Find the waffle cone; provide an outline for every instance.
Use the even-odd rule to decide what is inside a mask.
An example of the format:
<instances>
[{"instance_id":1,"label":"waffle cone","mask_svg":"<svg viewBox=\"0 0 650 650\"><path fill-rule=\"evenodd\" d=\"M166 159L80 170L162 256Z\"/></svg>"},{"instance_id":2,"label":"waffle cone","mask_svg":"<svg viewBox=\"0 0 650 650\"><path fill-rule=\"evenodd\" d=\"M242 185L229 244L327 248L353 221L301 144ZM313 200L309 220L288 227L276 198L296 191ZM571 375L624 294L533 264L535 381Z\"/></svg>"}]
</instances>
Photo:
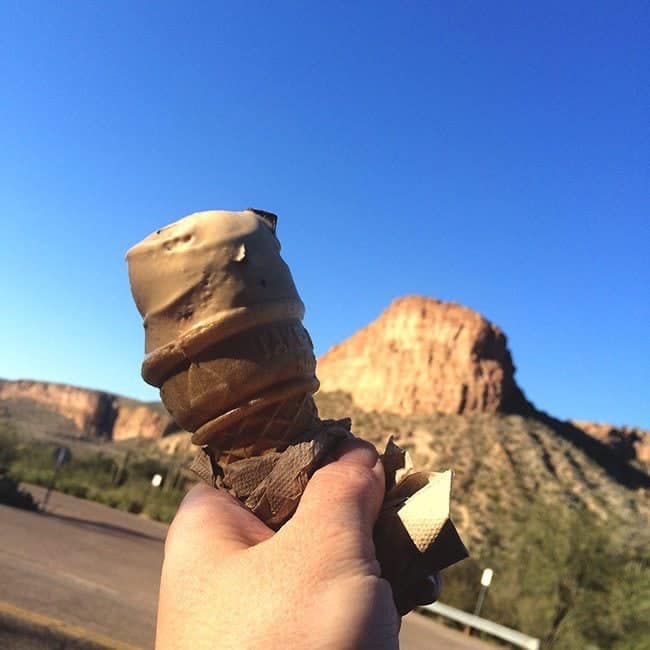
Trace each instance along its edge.
<instances>
[{"instance_id":1,"label":"waffle cone","mask_svg":"<svg viewBox=\"0 0 650 650\"><path fill-rule=\"evenodd\" d=\"M222 432L207 443L217 461L223 466L235 461L262 455L271 451L281 451L294 442L304 436L305 431L309 430L317 418L317 410L310 393L304 393L266 405L259 410L246 416L230 430Z\"/></svg>"}]
</instances>

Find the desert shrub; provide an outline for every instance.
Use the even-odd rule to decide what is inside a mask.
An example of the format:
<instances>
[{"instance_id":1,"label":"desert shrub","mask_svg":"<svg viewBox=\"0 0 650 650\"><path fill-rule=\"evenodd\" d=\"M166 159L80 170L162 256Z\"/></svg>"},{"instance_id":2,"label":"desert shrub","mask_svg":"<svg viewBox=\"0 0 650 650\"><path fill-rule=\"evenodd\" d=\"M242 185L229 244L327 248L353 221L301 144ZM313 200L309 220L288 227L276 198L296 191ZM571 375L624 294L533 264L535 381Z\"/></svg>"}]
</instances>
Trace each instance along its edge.
<instances>
[{"instance_id":1,"label":"desert shrub","mask_svg":"<svg viewBox=\"0 0 650 650\"><path fill-rule=\"evenodd\" d=\"M68 477L58 478L55 483L56 489L69 495L80 498L86 498L88 493L88 486L74 478Z\"/></svg>"},{"instance_id":2,"label":"desert shrub","mask_svg":"<svg viewBox=\"0 0 650 650\"><path fill-rule=\"evenodd\" d=\"M129 476L133 477L142 478L149 481L154 474L158 474L165 475L169 466L161 461L163 460L152 458L145 458L143 459L135 460L134 462L130 463L128 468Z\"/></svg>"},{"instance_id":3,"label":"desert shrub","mask_svg":"<svg viewBox=\"0 0 650 650\"><path fill-rule=\"evenodd\" d=\"M146 515L156 520L168 523L172 520L184 495L181 493L164 493L152 499L147 502L144 511Z\"/></svg>"},{"instance_id":4,"label":"desert shrub","mask_svg":"<svg viewBox=\"0 0 650 650\"><path fill-rule=\"evenodd\" d=\"M10 424L3 421L0 425L0 468L6 468L10 466L15 459L17 454L18 440L17 430Z\"/></svg>"},{"instance_id":5,"label":"desert shrub","mask_svg":"<svg viewBox=\"0 0 650 650\"><path fill-rule=\"evenodd\" d=\"M116 457L98 453L73 453L73 458L69 463L55 470L53 459L53 445L21 443L15 432L0 429L0 455L13 481L22 481L47 487L51 485L58 490L76 497L89 499L136 514L143 513L157 520L170 522L185 492L183 479L174 481L174 486L161 489L152 488L150 481L153 475L157 473L166 476L171 473L178 480L179 466L170 467L163 459L143 456L149 448L139 452L131 450Z\"/></svg>"},{"instance_id":6,"label":"desert shrub","mask_svg":"<svg viewBox=\"0 0 650 650\"><path fill-rule=\"evenodd\" d=\"M482 615L541 639L545 648L561 650L614 648L619 650L645 647L639 639L650 638L650 553L644 540L627 540L619 528L580 508L569 509L538 502L495 524L496 531L484 548L479 564L495 569L495 577L485 600ZM464 562L445 573L443 601L469 611L473 608L479 588L479 575L470 562Z\"/></svg>"}]
</instances>

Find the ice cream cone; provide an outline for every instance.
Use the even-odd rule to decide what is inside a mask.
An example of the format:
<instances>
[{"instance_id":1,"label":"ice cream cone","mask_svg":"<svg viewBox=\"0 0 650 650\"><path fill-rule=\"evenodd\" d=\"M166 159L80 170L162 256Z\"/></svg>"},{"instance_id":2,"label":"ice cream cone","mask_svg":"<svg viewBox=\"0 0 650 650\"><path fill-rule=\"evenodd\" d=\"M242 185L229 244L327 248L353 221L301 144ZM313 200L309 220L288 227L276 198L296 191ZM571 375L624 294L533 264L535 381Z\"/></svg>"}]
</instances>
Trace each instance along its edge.
<instances>
[{"instance_id":1,"label":"ice cream cone","mask_svg":"<svg viewBox=\"0 0 650 650\"><path fill-rule=\"evenodd\" d=\"M288 269L280 255L280 245L275 235L276 216L262 211L248 210L241 212L219 211L196 213L153 233L127 253L132 292L144 322L146 356L141 370L145 381L160 388L162 401L181 427L193 433L192 440L197 445L208 445L224 457L242 458L286 445L307 416L303 405L318 388L312 342L301 321L305 311Z\"/></svg>"},{"instance_id":2,"label":"ice cream cone","mask_svg":"<svg viewBox=\"0 0 650 650\"><path fill-rule=\"evenodd\" d=\"M143 379L160 388L162 401L179 425L192 433L192 442L202 447L191 467L198 477L217 488L227 490L275 531L293 515L311 475L331 459L342 440L352 438L350 419L320 421L312 395L319 387L312 341L301 323L305 311L275 235L276 216L262 211L248 210L241 212L198 212L150 235L127 253L132 292L144 322L146 355L142 368ZM390 581L399 613L411 608L409 594L427 575L467 556L448 515L451 474L414 473L405 452L390 442L382 459L387 479L387 495L373 535L383 575Z\"/></svg>"}]
</instances>

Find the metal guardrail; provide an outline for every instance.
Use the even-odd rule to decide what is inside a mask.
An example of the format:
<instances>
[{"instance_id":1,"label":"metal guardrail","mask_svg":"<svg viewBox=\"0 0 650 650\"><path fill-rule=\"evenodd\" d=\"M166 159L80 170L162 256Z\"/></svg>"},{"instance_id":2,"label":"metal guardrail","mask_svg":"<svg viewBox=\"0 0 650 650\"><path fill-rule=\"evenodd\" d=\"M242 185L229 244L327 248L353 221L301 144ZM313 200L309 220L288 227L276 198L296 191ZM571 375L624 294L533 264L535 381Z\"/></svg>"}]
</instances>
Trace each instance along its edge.
<instances>
[{"instance_id":1,"label":"metal guardrail","mask_svg":"<svg viewBox=\"0 0 650 650\"><path fill-rule=\"evenodd\" d=\"M434 603L421 608L481 631L501 639L507 642L526 650L539 650L540 646L540 640L507 627L441 603Z\"/></svg>"}]
</instances>

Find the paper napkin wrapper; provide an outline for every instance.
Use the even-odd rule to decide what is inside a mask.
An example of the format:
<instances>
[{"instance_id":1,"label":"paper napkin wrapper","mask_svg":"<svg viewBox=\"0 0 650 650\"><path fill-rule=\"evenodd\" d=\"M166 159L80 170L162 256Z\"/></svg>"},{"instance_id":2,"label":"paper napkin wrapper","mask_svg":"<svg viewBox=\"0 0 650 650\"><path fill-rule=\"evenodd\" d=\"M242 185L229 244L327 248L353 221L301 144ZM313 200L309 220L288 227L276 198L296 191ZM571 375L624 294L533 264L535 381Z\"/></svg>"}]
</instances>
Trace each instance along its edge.
<instances>
[{"instance_id":1,"label":"paper napkin wrapper","mask_svg":"<svg viewBox=\"0 0 650 650\"><path fill-rule=\"evenodd\" d=\"M391 585L399 614L405 614L410 608L409 591L427 577L467 557L468 553L450 518L451 471L436 473L414 471L409 455L390 438L381 457L386 477L386 496L376 523L373 537L382 575ZM272 451L263 455L231 462L222 467L215 460L214 450L203 447L191 468L201 479L215 487L228 490L272 529L278 530L294 513L310 476L320 467L327 463L342 440L351 438L349 419L319 421L299 440L282 451Z\"/></svg>"},{"instance_id":2,"label":"paper napkin wrapper","mask_svg":"<svg viewBox=\"0 0 650 650\"><path fill-rule=\"evenodd\" d=\"M373 536L377 557L382 569L382 575L391 585L399 614L408 612L409 590L424 578L468 557L468 553L450 517L450 506L452 475L451 470L438 473L421 471L415 471L408 452L396 445L391 436L382 457L387 482L385 499L376 523Z\"/></svg>"}]
</instances>

